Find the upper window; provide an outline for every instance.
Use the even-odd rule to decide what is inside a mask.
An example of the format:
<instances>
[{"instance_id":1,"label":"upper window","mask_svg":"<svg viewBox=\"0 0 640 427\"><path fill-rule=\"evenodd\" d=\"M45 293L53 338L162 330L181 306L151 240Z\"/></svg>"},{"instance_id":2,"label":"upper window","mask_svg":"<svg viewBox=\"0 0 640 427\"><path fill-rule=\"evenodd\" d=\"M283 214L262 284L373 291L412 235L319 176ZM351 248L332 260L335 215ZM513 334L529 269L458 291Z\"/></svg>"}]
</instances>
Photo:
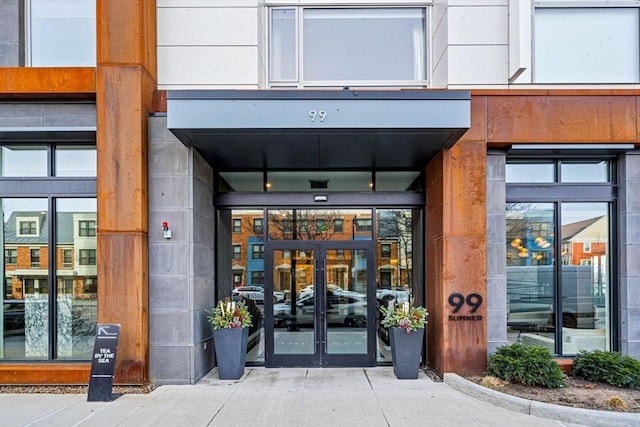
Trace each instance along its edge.
<instances>
[{"instance_id":1,"label":"upper window","mask_svg":"<svg viewBox=\"0 0 640 427\"><path fill-rule=\"evenodd\" d=\"M5 263L8 264L17 264L17 249L5 249Z\"/></svg>"},{"instance_id":2,"label":"upper window","mask_svg":"<svg viewBox=\"0 0 640 427\"><path fill-rule=\"evenodd\" d=\"M96 235L96 221L92 220L80 220L79 223L79 236L82 237L95 237Z\"/></svg>"},{"instance_id":3,"label":"upper window","mask_svg":"<svg viewBox=\"0 0 640 427\"><path fill-rule=\"evenodd\" d=\"M585 160L559 160L547 161L511 160L506 163L506 183L552 183L556 182L569 183L606 183L613 182L613 178L612 165L610 161L598 159L593 161Z\"/></svg>"},{"instance_id":4,"label":"upper window","mask_svg":"<svg viewBox=\"0 0 640 427\"><path fill-rule=\"evenodd\" d=\"M47 176L68 177L96 177L97 171L97 153L95 145L52 144L8 144L0 146L0 177L43 177ZM54 158L54 169L49 166Z\"/></svg>"},{"instance_id":5,"label":"upper window","mask_svg":"<svg viewBox=\"0 0 640 427\"><path fill-rule=\"evenodd\" d=\"M640 81L640 53L639 8L613 8L609 7L577 8L552 8L536 8L535 19L534 53L535 57L534 74L536 83L635 83Z\"/></svg>"},{"instance_id":6,"label":"upper window","mask_svg":"<svg viewBox=\"0 0 640 427\"><path fill-rule=\"evenodd\" d=\"M82 265L96 265L96 249L80 249L79 252L79 264Z\"/></svg>"},{"instance_id":7,"label":"upper window","mask_svg":"<svg viewBox=\"0 0 640 427\"><path fill-rule=\"evenodd\" d=\"M28 220L18 219L19 228L18 236L37 236L38 234L37 220Z\"/></svg>"},{"instance_id":8,"label":"upper window","mask_svg":"<svg viewBox=\"0 0 640 427\"><path fill-rule=\"evenodd\" d=\"M263 230L263 219L261 218L254 218L253 221L253 229L254 233L258 234L262 234Z\"/></svg>"},{"instance_id":9,"label":"upper window","mask_svg":"<svg viewBox=\"0 0 640 427\"><path fill-rule=\"evenodd\" d=\"M96 0L31 0L27 2L28 8L29 64L34 67L53 66L85 66L94 67L96 63Z\"/></svg>"},{"instance_id":10,"label":"upper window","mask_svg":"<svg viewBox=\"0 0 640 427\"><path fill-rule=\"evenodd\" d=\"M426 10L422 8L299 8L273 8L270 15L269 78L271 85L283 86L372 85L378 84L417 85L423 86L427 84L426 62Z\"/></svg>"}]
</instances>

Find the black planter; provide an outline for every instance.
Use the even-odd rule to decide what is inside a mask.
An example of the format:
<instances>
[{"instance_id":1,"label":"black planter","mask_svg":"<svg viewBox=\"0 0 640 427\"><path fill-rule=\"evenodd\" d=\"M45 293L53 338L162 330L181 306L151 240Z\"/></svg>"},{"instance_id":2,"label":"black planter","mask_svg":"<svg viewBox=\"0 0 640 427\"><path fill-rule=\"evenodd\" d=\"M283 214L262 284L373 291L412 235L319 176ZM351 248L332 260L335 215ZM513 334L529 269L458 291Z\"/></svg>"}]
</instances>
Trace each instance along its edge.
<instances>
[{"instance_id":1,"label":"black planter","mask_svg":"<svg viewBox=\"0 0 640 427\"><path fill-rule=\"evenodd\" d=\"M405 328L397 327L389 328L392 357L392 361L394 373L398 379L417 379L418 377L424 332L424 328L408 332Z\"/></svg>"},{"instance_id":2,"label":"black planter","mask_svg":"<svg viewBox=\"0 0 640 427\"><path fill-rule=\"evenodd\" d=\"M218 370L219 379L226 380L236 380L241 378L244 374L247 346L249 328L245 327L244 328L214 329L213 333L214 345Z\"/></svg>"}]
</instances>

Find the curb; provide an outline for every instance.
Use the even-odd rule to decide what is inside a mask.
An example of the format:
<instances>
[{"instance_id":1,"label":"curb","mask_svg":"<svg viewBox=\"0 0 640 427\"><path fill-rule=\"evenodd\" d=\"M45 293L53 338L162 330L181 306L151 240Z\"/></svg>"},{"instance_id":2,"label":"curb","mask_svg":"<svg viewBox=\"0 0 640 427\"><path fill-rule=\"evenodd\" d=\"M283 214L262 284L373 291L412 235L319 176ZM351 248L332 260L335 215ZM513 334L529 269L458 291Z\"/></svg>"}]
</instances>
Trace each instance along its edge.
<instances>
[{"instance_id":1,"label":"curb","mask_svg":"<svg viewBox=\"0 0 640 427\"><path fill-rule=\"evenodd\" d=\"M473 397L486 402L509 410L552 420L577 424L594 427L635 427L640 426L640 414L615 412L595 410L562 406L525 399L500 392L487 388L465 379L456 374L445 372L443 381L452 388Z\"/></svg>"}]
</instances>

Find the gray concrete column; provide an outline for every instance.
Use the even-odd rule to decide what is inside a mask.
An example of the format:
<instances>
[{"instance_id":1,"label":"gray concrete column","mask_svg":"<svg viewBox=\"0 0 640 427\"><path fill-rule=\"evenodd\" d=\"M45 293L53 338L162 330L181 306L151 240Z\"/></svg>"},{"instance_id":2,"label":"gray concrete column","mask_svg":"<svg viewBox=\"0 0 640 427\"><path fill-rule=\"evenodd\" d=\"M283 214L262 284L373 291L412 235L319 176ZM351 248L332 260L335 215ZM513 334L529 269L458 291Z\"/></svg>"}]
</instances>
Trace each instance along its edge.
<instances>
[{"instance_id":1,"label":"gray concrete column","mask_svg":"<svg viewBox=\"0 0 640 427\"><path fill-rule=\"evenodd\" d=\"M624 354L640 359L640 265L638 261L640 257L640 150L636 150L620 156L619 169L619 212L618 216L619 228L618 253L619 283L620 352Z\"/></svg>"},{"instance_id":2,"label":"gray concrete column","mask_svg":"<svg viewBox=\"0 0 640 427\"><path fill-rule=\"evenodd\" d=\"M486 174L487 198L487 319L488 354L493 354L498 347L508 344L507 337L507 294L506 271L506 249L505 245L506 233L506 197L505 174L506 154L502 152L496 152L488 151L487 156L487 170Z\"/></svg>"},{"instance_id":3,"label":"gray concrete column","mask_svg":"<svg viewBox=\"0 0 640 427\"><path fill-rule=\"evenodd\" d=\"M13 67L25 65L25 27L24 4L24 0L4 0L0 2L0 67Z\"/></svg>"},{"instance_id":4,"label":"gray concrete column","mask_svg":"<svg viewBox=\"0 0 640 427\"><path fill-rule=\"evenodd\" d=\"M206 317L214 302L214 259L213 174L211 168L195 149L184 146L167 128L166 117L149 117L149 126L149 345L149 375L152 382L160 384L194 384L212 368L214 362L211 329ZM164 237L161 224L166 221L172 233L170 240Z\"/></svg>"}]
</instances>

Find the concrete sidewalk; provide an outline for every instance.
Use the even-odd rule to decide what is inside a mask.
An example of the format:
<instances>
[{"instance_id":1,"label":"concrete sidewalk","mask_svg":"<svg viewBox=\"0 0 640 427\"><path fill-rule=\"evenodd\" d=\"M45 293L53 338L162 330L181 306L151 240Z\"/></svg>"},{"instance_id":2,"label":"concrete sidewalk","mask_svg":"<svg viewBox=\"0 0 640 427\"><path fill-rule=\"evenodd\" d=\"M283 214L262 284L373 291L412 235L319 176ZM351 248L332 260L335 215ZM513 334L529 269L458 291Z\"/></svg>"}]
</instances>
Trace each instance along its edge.
<instances>
[{"instance_id":1,"label":"concrete sidewalk","mask_svg":"<svg viewBox=\"0 0 640 427\"><path fill-rule=\"evenodd\" d=\"M434 382L421 372L418 380L397 380L390 367L372 368L316 369L291 368L283 369L247 368L244 377L237 381L220 381L215 370L196 385L161 386L148 395L125 394L110 402L86 402L86 395L8 394L0 395L0 425L4 427L19 426L234 426L252 427L257 426L363 426L367 427L386 426L537 426L576 426L509 410L472 397L442 382Z\"/></svg>"}]
</instances>

